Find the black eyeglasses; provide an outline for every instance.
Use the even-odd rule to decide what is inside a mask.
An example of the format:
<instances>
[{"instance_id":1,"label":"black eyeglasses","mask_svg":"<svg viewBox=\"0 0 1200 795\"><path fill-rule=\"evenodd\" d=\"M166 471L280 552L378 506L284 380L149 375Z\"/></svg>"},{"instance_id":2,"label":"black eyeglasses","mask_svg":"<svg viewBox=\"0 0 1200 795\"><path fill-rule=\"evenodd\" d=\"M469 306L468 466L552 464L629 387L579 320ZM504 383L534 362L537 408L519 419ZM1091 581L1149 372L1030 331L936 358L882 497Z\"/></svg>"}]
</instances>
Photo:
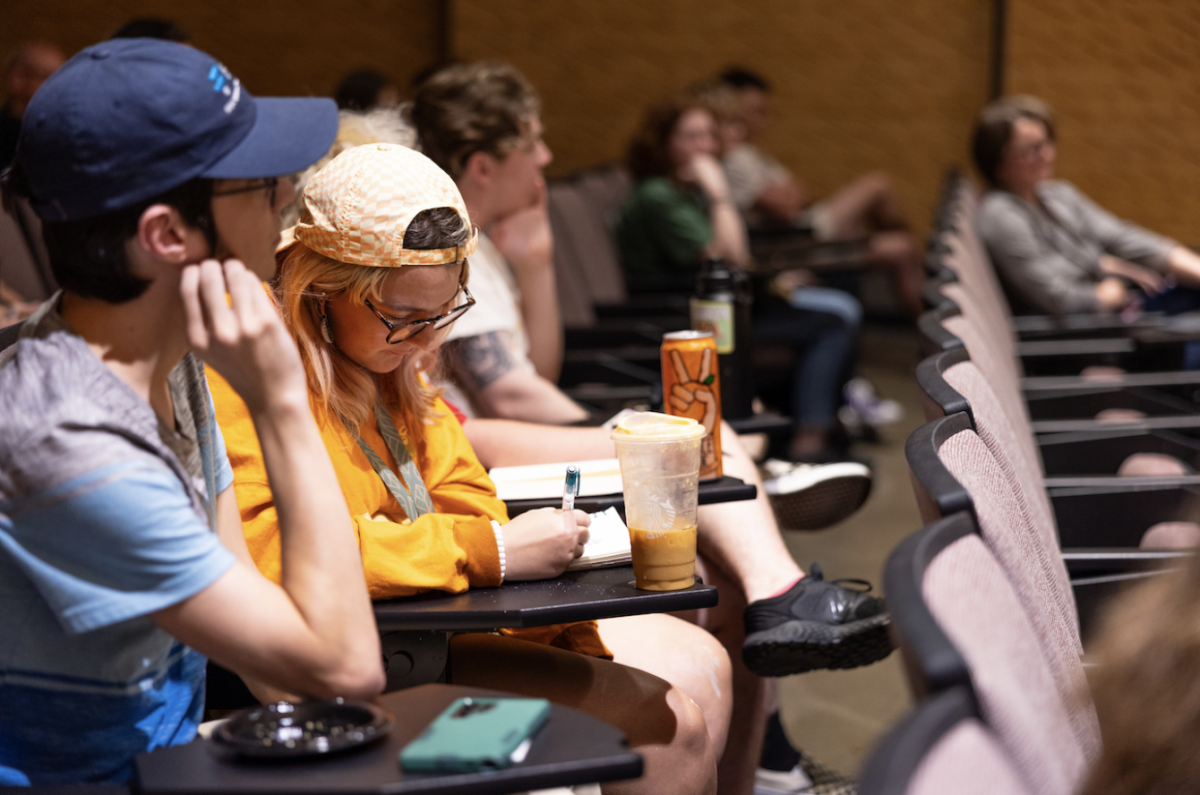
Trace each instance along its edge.
<instances>
[{"instance_id":1,"label":"black eyeglasses","mask_svg":"<svg viewBox=\"0 0 1200 795\"><path fill-rule=\"evenodd\" d=\"M226 196L258 191L263 189L269 190L269 200L270 206L274 207L276 200L279 181L279 177L270 177L251 185L219 192L214 191L212 195L214 197Z\"/></svg>"},{"instance_id":2,"label":"black eyeglasses","mask_svg":"<svg viewBox=\"0 0 1200 795\"><path fill-rule=\"evenodd\" d=\"M477 303L465 285L460 285L459 290L466 298L467 302L442 315L431 318L398 323L391 321L376 308L369 300L364 298L365 303L379 318L389 331L386 341L389 344L397 344L413 337L429 327L436 329L444 328L456 320ZM455 300L459 296L456 291Z\"/></svg>"}]
</instances>

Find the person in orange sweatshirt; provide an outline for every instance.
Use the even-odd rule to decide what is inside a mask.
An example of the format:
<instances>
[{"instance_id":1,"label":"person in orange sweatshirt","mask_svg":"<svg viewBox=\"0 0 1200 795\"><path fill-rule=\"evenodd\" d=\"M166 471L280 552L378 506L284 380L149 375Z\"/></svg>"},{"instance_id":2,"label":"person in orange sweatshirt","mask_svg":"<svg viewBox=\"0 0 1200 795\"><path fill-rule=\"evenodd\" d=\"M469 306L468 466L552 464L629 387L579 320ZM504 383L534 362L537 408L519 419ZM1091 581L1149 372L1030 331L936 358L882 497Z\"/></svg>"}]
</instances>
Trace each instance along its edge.
<instances>
[{"instance_id":1,"label":"person in orange sweatshirt","mask_svg":"<svg viewBox=\"0 0 1200 795\"><path fill-rule=\"evenodd\" d=\"M345 151L307 183L299 222L277 254L279 270L272 288L286 325L302 353L314 415L351 512L371 596L378 598L440 589L449 592L557 576L583 551L589 521L585 513L543 509L510 519L454 415L420 375L432 362L450 324L475 304L467 286L468 260L478 239L454 181L423 155L401 146L374 143ZM612 792L715 792L717 761L724 745L730 712L729 657L705 631L673 617L658 614L492 634L460 634L451 639L448 673L455 682L544 697L590 713L620 728L646 760L643 778L615 785ZM235 477L235 487L251 554L266 577L279 576L278 520L257 438L244 405L217 374L210 374L210 385Z\"/></svg>"}]
</instances>

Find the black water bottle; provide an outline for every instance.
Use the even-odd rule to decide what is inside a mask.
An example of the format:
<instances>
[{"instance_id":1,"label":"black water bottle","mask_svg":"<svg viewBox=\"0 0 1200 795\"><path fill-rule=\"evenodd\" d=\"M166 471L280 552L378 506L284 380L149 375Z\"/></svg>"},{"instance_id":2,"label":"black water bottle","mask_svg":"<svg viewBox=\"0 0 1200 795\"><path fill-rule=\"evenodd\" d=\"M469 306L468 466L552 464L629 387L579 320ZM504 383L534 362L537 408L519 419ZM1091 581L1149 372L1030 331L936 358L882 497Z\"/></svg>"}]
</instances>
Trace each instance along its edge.
<instances>
[{"instance_id":1,"label":"black water bottle","mask_svg":"<svg viewBox=\"0 0 1200 795\"><path fill-rule=\"evenodd\" d=\"M725 419L737 419L751 416L754 391L751 366L751 310L752 294L749 278L743 269L728 266L722 258L706 258L697 280L696 291L690 303L691 325L693 329L712 331L716 340L719 358L722 414Z\"/></svg>"}]
</instances>

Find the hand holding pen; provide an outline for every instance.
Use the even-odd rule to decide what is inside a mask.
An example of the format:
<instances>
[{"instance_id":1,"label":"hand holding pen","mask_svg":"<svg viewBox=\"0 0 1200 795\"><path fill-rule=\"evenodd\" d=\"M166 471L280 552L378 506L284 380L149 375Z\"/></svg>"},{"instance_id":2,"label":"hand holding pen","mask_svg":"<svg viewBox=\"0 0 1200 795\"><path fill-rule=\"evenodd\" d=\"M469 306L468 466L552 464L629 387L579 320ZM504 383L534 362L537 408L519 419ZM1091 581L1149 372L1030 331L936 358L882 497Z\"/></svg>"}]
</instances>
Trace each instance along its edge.
<instances>
[{"instance_id":1,"label":"hand holding pen","mask_svg":"<svg viewBox=\"0 0 1200 795\"><path fill-rule=\"evenodd\" d=\"M556 518L553 508L540 508L520 514L501 527L507 559L507 580L526 580L543 579L560 575L571 562L582 554L589 537L591 518L586 512L573 509L575 498L579 492L580 474L576 466L568 467L563 497L562 510Z\"/></svg>"},{"instance_id":2,"label":"hand holding pen","mask_svg":"<svg viewBox=\"0 0 1200 795\"><path fill-rule=\"evenodd\" d=\"M579 522L578 516L574 510L575 499L579 493L581 485L581 474L577 465L568 465L565 474L562 504L562 513L564 525L569 531L578 526L588 526ZM584 545L588 539L588 531L584 530L580 537L582 542L579 548L579 552L576 557L582 555L584 551Z\"/></svg>"}]
</instances>

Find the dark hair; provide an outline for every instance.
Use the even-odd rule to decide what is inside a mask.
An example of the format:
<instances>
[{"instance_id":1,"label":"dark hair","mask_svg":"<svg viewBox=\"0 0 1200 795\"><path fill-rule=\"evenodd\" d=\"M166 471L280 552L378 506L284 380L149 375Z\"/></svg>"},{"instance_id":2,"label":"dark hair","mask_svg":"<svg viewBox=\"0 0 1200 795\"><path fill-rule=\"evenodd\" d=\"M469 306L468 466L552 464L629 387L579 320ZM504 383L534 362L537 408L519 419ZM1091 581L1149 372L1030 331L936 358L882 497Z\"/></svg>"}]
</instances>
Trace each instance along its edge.
<instances>
[{"instance_id":1,"label":"dark hair","mask_svg":"<svg viewBox=\"0 0 1200 795\"><path fill-rule=\"evenodd\" d=\"M120 27L110 38L114 39L133 38L150 38L185 43L190 42L190 37L175 21L163 18L146 17L132 19Z\"/></svg>"},{"instance_id":2,"label":"dark hair","mask_svg":"<svg viewBox=\"0 0 1200 795\"><path fill-rule=\"evenodd\" d=\"M379 95L384 89L393 84L392 80L380 72L368 68L352 72L343 79L336 92L335 99L339 109L345 110L362 111L368 110L376 106Z\"/></svg>"},{"instance_id":3,"label":"dark hair","mask_svg":"<svg viewBox=\"0 0 1200 795\"><path fill-rule=\"evenodd\" d=\"M729 67L720 75L719 80L736 89L754 88L765 92L770 92L770 86L768 81L758 73L739 67Z\"/></svg>"},{"instance_id":4,"label":"dark hair","mask_svg":"<svg viewBox=\"0 0 1200 795\"><path fill-rule=\"evenodd\" d=\"M688 112L695 109L709 111L701 101L687 94L678 94L651 106L645 115L630 144L627 157L627 164L635 181L640 181L654 177L669 176L674 169L669 150L670 139L681 118Z\"/></svg>"},{"instance_id":5,"label":"dark hair","mask_svg":"<svg viewBox=\"0 0 1200 795\"><path fill-rule=\"evenodd\" d=\"M502 159L518 145L531 120L540 110L540 101L534 88L520 72L510 65L500 62L451 65L428 77L418 88L407 116L417 132L420 150L456 180L461 177L467 160L474 153L483 152Z\"/></svg>"},{"instance_id":6,"label":"dark hair","mask_svg":"<svg viewBox=\"0 0 1200 795\"><path fill-rule=\"evenodd\" d=\"M413 250L426 250L448 248L465 243L470 237L472 231L457 210L451 207L439 207L421 211L410 222L403 239L403 248Z\"/></svg>"},{"instance_id":7,"label":"dark hair","mask_svg":"<svg viewBox=\"0 0 1200 795\"><path fill-rule=\"evenodd\" d=\"M117 210L84 219L42 222L42 232L54 277L62 289L83 296L117 304L132 300L143 294L150 282L131 273L125 247L128 240L136 235L141 216L153 204L166 204L177 209L185 223L200 230L205 235L211 249L215 251L217 238L211 212L212 180L193 179L153 197ZM16 195L28 197L29 191L22 167L18 162L3 175L4 206L11 211Z\"/></svg>"},{"instance_id":8,"label":"dark hair","mask_svg":"<svg viewBox=\"0 0 1200 795\"><path fill-rule=\"evenodd\" d=\"M990 103L981 111L975 126L972 143L972 154L976 167L987 182L994 187L1000 187L997 173L1005 157L1015 123L1022 118L1043 123L1050 141L1055 141L1055 131L1048 105L1035 97L1016 96L1003 98Z\"/></svg>"},{"instance_id":9,"label":"dark hair","mask_svg":"<svg viewBox=\"0 0 1200 795\"><path fill-rule=\"evenodd\" d=\"M414 94L427 80L450 66L461 65L461 62L451 59L445 60L437 60L426 65L417 71L412 77L409 83L410 94Z\"/></svg>"}]
</instances>

